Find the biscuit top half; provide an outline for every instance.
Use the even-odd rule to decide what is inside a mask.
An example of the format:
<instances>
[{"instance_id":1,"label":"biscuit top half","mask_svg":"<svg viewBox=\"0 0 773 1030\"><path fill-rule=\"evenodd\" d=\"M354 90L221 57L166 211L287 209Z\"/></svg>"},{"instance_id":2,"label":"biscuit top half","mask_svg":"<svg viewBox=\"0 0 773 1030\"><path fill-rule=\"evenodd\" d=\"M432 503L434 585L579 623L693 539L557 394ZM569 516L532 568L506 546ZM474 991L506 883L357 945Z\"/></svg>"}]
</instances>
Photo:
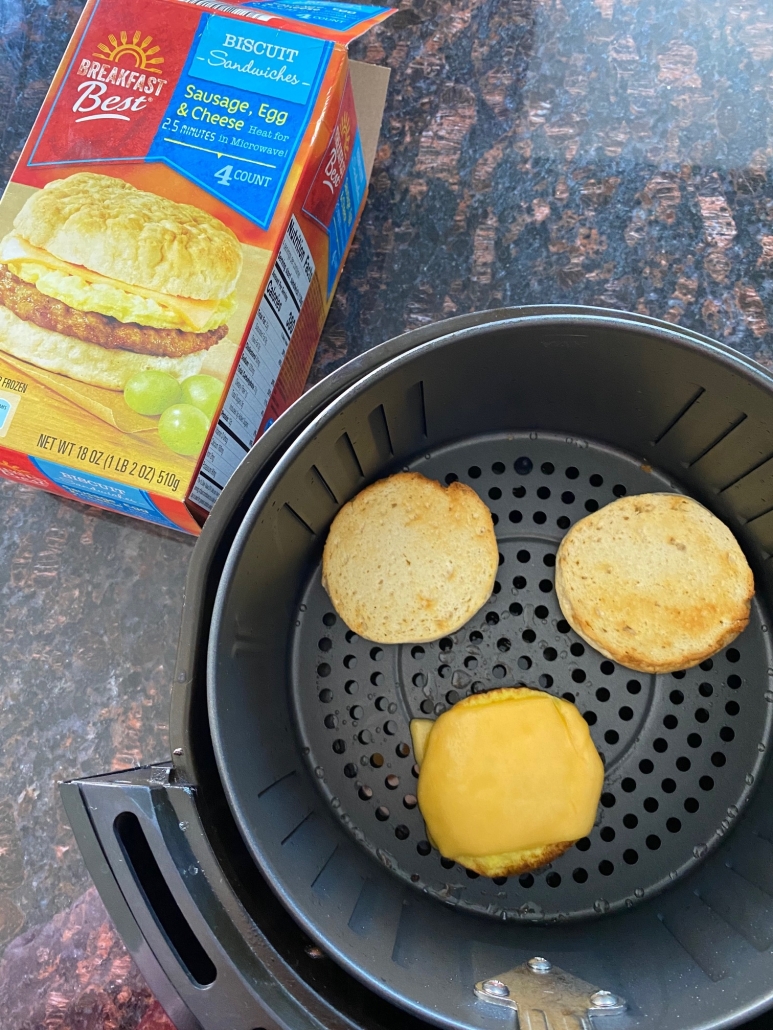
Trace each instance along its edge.
<instances>
[{"instance_id":1,"label":"biscuit top half","mask_svg":"<svg viewBox=\"0 0 773 1030\"><path fill-rule=\"evenodd\" d=\"M80 173L54 181L28 199L14 221L15 235L61 260L130 285L177 296L203 300L221 300L232 293L242 269L242 248L235 234L219 220L193 205L182 204L139 189L119 178L91 173Z\"/></svg>"},{"instance_id":2,"label":"biscuit top half","mask_svg":"<svg viewBox=\"0 0 773 1030\"><path fill-rule=\"evenodd\" d=\"M608 658L636 671L662 673L690 668L725 647L747 626L754 589L753 574L739 545L728 527L702 505L685 495L662 493L625 496L577 522L563 539L556 555L556 594L565 618L577 633Z\"/></svg>"}]
</instances>

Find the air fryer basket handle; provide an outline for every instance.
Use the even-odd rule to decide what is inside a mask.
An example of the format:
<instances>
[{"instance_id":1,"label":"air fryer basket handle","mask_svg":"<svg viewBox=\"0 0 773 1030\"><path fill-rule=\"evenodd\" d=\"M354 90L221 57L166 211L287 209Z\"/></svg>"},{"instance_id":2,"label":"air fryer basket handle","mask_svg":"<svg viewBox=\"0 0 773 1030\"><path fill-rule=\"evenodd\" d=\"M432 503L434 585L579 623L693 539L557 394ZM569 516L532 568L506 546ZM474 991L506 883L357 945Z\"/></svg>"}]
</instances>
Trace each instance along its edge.
<instances>
[{"instance_id":1,"label":"air fryer basket handle","mask_svg":"<svg viewBox=\"0 0 773 1030\"><path fill-rule=\"evenodd\" d=\"M63 802L91 876L117 928L149 986L179 1030L255 1030L283 1030L288 1024L265 1007L232 957L248 947L242 931L232 924L209 883L208 872L195 857L187 836L198 834L199 826L190 790L171 785L169 767L158 767L60 785ZM289 1025L315 1030L321 1025L307 1013L299 1013ZM296 1006L276 983L278 1010Z\"/></svg>"}]
</instances>

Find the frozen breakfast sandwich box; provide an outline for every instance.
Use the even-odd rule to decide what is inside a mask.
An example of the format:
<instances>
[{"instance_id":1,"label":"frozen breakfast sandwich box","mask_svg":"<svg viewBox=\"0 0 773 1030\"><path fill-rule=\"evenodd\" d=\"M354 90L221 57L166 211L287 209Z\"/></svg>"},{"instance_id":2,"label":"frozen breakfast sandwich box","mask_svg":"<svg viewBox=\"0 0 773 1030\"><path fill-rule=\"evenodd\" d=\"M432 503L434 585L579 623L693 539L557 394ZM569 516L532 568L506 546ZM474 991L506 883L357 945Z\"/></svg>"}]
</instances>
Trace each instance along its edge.
<instances>
[{"instance_id":1,"label":"frozen breakfast sandwich box","mask_svg":"<svg viewBox=\"0 0 773 1030\"><path fill-rule=\"evenodd\" d=\"M389 71L348 60L347 43L389 15L390 8L307 0L270 0L235 5L211 0L89 0L0 204L0 473L12 479L195 534L229 478L261 432L301 393L365 197L380 126Z\"/></svg>"}]
</instances>

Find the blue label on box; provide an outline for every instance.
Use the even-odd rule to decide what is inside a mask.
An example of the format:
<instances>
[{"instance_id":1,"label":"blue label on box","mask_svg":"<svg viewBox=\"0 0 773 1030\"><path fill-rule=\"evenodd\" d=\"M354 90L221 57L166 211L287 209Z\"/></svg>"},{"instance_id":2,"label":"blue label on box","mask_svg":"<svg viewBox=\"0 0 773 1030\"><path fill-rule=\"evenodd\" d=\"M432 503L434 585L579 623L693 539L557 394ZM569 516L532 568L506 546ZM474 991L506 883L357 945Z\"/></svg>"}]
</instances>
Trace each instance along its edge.
<instances>
[{"instance_id":1,"label":"blue label on box","mask_svg":"<svg viewBox=\"0 0 773 1030\"><path fill-rule=\"evenodd\" d=\"M10 411L11 411L11 405L9 401L3 398L0 398L0 429L2 429Z\"/></svg>"},{"instance_id":2,"label":"blue label on box","mask_svg":"<svg viewBox=\"0 0 773 1030\"><path fill-rule=\"evenodd\" d=\"M164 526L176 529L180 528L159 510L145 491L105 479L83 471L72 469L44 459L30 457L30 461L52 482L66 491L79 500L109 508L117 512L129 515Z\"/></svg>"},{"instance_id":3,"label":"blue label on box","mask_svg":"<svg viewBox=\"0 0 773 1030\"><path fill-rule=\"evenodd\" d=\"M196 47L190 67L190 74L201 79L302 105L306 105L326 45L324 41L261 26L254 26L219 17L209 17Z\"/></svg>"},{"instance_id":4,"label":"blue label on box","mask_svg":"<svg viewBox=\"0 0 773 1030\"><path fill-rule=\"evenodd\" d=\"M161 160L263 228L267 228L307 126L333 47L333 43L205 14L160 128L149 149L148 158Z\"/></svg>"},{"instance_id":5,"label":"blue label on box","mask_svg":"<svg viewBox=\"0 0 773 1030\"><path fill-rule=\"evenodd\" d=\"M330 28L340 31L346 31L368 21L391 8L357 4L322 3L315 0L269 0L265 3L258 0L250 0L240 6L257 7L284 16L303 21L325 28Z\"/></svg>"},{"instance_id":6,"label":"blue label on box","mask_svg":"<svg viewBox=\"0 0 773 1030\"><path fill-rule=\"evenodd\" d=\"M329 229L328 296L332 291L339 271L341 267L367 184L359 132L357 130L349 164L341 192L335 207Z\"/></svg>"}]
</instances>

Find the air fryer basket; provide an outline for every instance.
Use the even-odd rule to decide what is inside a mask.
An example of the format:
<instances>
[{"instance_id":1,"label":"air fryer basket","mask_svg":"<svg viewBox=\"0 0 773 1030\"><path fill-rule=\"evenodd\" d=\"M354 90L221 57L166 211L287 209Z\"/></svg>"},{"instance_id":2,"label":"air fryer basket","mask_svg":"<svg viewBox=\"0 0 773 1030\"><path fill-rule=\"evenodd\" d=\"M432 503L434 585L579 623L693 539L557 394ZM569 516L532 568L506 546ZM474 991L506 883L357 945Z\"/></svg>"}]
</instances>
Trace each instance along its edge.
<instances>
[{"instance_id":1,"label":"air fryer basket","mask_svg":"<svg viewBox=\"0 0 773 1030\"><path fill-rule=\"evenodd\" d=\"M502 1023L498 1011L474 998L471 985L540 954L588 981L627 996L636 1025L668 1027L674 978L695 995L693 1026L713 1025L756 1004L768 970L765 953L773 940L773 819L765 812L765 768L771 728L771 657L767 611L773 541L773 389L766 373L720 346L658 324L589 313L554 314L547 309L439 338L387 362L341 395L299 436L260 489L232 548L218 591L210 640L208 678L210 723L220 773L244 840L280 899L321 946L368 986L423 1018L444 1026L485 1027ZM408 723L414 716L438 714L469 692L518 683L542 688L577 703L605 760L605 787L594 832L551 865L530 875L491 881L440 858L427 842L417 803ZM708 506L734 530L753 565L758 592L749 629L731 646L693 671L658 677L636 674L604 659L568 629L553 590L554 556L562 535L577 519L621 495L655 490L685 491ZM356 637L336 617L320 583L319 567L326 531L338 508L368 483L403 468L469 483L492 507L500 548L500 571L491 601L460 632L433 644L383 648Z\"/></svg>"}]
</instances>

